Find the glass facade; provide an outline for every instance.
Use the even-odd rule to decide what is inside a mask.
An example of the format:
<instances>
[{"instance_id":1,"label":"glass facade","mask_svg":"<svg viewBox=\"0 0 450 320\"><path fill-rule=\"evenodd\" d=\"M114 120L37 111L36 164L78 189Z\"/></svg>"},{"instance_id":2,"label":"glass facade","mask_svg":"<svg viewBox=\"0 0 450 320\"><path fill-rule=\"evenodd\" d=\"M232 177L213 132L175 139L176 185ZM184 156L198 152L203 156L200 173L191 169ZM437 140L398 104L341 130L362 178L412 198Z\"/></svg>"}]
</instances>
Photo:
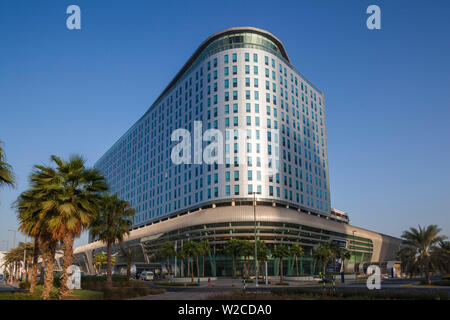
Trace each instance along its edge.
<instances>
[{"instance_id":1,"label":"glass facade","mask_svg":"<svg viewBox=\"0 0 450 320\"><path fill-rule=\"evenodd\" d=\"M120 198L129 201L136 211L132 227L137 227L208 204L226 200L239 201L253 197L252 192L257 192L260 199L285 203L322 215L330 215L330 201L324 95L302 75L293 68L282 45L271 36L251 31L245 31L219 34L204 44L201 51L190 59L189 63L151 107L101 158L95 165L105 176L113 192L117 192ZM190 132L193 141L199 135L194 130L194 121L201 122L200 138L207 129L216 129L223 133L223 164L174 164L171 159L172 149L178 143L171 140L172 131L182 128ZM209 145L203 140L202 148Z\"/></svg>"}]
</instances>

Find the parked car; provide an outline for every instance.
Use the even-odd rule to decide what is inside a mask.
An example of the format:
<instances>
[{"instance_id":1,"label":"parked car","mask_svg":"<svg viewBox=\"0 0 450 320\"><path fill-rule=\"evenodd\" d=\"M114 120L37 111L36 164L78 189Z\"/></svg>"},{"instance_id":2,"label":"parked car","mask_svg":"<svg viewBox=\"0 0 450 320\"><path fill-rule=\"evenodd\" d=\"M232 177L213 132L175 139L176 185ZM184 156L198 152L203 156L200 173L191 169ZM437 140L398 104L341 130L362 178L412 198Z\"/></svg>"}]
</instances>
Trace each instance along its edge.
<instances>
[{"instance_id":1,"label":"parked car","mask_svg":"<svg viewBox=\"0 0 450 320\"><path fill-rule=\"evenodd\" d=\"M153 280L154 276L154 275L153 271L145 271L141 272L141 273L139 277L140 280L149 281Z\"/></svg>"}]
</instances>

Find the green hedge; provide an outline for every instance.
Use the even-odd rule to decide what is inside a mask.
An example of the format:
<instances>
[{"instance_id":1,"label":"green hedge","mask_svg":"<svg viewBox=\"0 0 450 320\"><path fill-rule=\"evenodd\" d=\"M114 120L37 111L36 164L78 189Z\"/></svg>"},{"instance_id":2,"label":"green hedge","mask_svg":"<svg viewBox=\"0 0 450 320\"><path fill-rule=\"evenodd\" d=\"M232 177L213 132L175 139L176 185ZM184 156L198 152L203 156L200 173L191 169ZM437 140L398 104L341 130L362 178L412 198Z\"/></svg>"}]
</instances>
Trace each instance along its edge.
<instances>
[{"instance_id":1,"label":"green hedge","mask_svg":"<svg viewBox=\"0 0 450 320\"><path fill-rule=\"evenodd\" d=\"M374 290L360 289L336 290L338 291L327 290L300 288L275 288L270 291L275 295L282 297L287 297L296 298L294 296L321 299L345 299L368 300L450 300L450 295L448 292L440 291L432 291L428 292L413 290L404 291L396 290Z\"/></svg>"}]
</instances>

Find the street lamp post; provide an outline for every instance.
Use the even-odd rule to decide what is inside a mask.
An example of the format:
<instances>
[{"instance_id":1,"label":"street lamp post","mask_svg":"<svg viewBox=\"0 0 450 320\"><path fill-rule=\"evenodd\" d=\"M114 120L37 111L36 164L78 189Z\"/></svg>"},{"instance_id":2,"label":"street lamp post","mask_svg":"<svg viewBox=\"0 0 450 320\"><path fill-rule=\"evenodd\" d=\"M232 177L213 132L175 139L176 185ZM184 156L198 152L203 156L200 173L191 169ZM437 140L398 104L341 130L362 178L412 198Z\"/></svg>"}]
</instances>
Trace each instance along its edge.
<instances>
[{"instance_id":1,"label":"street lamp post","mask_svg":"<svg viewBox=\"0 0 450 320\"><path fill-rule=\"evenodd\" d=\"M256 192L253 192L254 199L253 203L254 219L254 247L255 265L255 276L256 274L255 281L255 290L258 286L258 268L257 249L257 240L256 221Z\"/></svg>"},{"instance_id":2,"label":"street lamp post","mask_svg":"<svg viewBox=\"0 0 450 320\"><path fill-rule=\"evenodd\" d=\"M24 253L24 256L23 261L24 261L22 273L23 273L24 281L26 281L27 280L25 275L26 273L26 251L27 239L27 235L25 235Z\"/></svg>"},{"instance_id":3,"label":"street lamp post","mask_svg":"<svg viewBox=\"0 0 450 320\"><path fill-rule=\"evenodd\" d=\"M355 241L355 233L356 231L354 230L352 231L353 235L353 242L354 240L353 246L354 262L354 272L357 273L356 268L356 256Z\"/></svg>"},{"instance_id":4,"label":"street lamp post","mask_svg":"<svg viewBox=\"0 0 450 320\"><path fill-rule=\"evenodd\" d=\"M7 230L14 233L13 240L13 247L11 248L15 248L16 236L16 230L9 230L11 229Z\"/></svg>"}]
</instances>

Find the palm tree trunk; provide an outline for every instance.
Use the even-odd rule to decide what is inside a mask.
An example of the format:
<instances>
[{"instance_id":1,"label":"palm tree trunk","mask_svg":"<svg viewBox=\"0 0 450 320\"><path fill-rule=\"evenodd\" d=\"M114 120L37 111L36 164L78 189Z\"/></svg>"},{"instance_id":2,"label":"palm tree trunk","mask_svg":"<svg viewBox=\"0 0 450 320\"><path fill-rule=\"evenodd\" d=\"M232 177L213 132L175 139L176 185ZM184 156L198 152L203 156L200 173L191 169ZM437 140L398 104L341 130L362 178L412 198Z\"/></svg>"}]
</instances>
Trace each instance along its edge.
<instances>
[{"instance_id":1,"label":"palm tree trunk","mask_svg":"<svg viewBox=\"0 0 450 320\"><path fill-rule=\"evenodd\" d=\"M34 293L34 289L37 283L37 271L38 267L39 249L39 243L38 238L35 238L34 242L33 259L32 270L30 282L30 293L32 294Z\"/></svg>"},{"instance_id":2,"label":"palm tree trunk","mask_svg":"<svg viewBox=\"0 0 450 320\"><path fill-rule=\"evenodd\" d=\"M233 277L236 278L236 258L234 254L233 257Z\"/></svg>"},{"instance_id":3,"label":"palm tree trunk","mask_svg":"<svg viewBox=\"0 0 450 320\"><path fill-rule=\"evenodd\" d=\"M203 263L202 268L202 277L206 276L205 275L205 257L203 254L202 259L202 265Z\"/></svg>"},{"instance_id":4,"label":"palm tree trunk","mask_svg":"<svg viewBox=\"0 0 450 320\"><path fill-rule=\"evenodd\" d=\"M107 282L106 284L107 288L111 289L112 287L112 261L111 256L112 258L112 244L113 243L109 242L107 244Z\"/></svg>"},{"instance_id":5,"label":"palm tree trunk","mask_svg":"<svg viewBox=\"0 0 450 320\"><path fill-rule=\"evenodd\" d=\"M428 258L426 258L426 262L425 269L426 274L425 275L426 282L429 286L431 284L430 275L430 263Z\"/></svg>"},{"instance_id":6,"label":"palm tree trunk","mask_svg":"<svg viewBox=\"0 0 450 320\"><path fill-rule=\"evenodd\" d=\"M326 261L322 262L322 273L325 277L326 267L326 262L324 262Z\"/></svg>"},{"instance_id":7,"label":"palm tree trunk","mask_svg":"<svg viewBox=\"0 0 450 320\"><path fill-rule=\"evenodd\" d=\"M184 258L182 259L180 259L180 277L183 278L184 276Z\"/></svg>"},{"instance_id":8,"label":"palm tree trunk","mask_svg":"<svg viewBox=\"0 0 450 320\"><path fill-rule=\"evenodd\" d=\"M42 255L42 260L40 268L40 279L39 284L43 284L44 283L45 275L45 271L44 267L45 267L47 263L46 264L47 255L48 254L44 253Z\"/></svg>"},{"instance_id":9,"label":"palm tree trunk","mask_svg":"<svg viewBox=\"0 0 450 320\"><path fill-rule=\"evenodd\" d=\"M194 258L195 257L191 256L191 282L194 282Z\"/></svg>"},{"instance_id":10,"label":"palm tree trunk","mask_svg":"<svg viewBox=\"0 0 450 320\"><path fill-rule=\"evenodd\" d=\"M283 282L283 259L281 256L280 261L280 283Z\"/></svg>"},{"instance_id":11,"label":"palm tree trunk","mask_svg":"<svg viewBox=\"0 0 450 320\"><path fill-rule=\"evenodd\" d=\"M190 256L188 256L187 259L187 276L189 277L191 273L190 272Z\"/></svg>"},{"instance_id":12,"label":"palm tree trunk","mask_svg":"<svg viewBox=\"0 0 450 320\"><path fill-rule=\"evenodd\" d=\"M196 259L197 274L197 277L200 278L199 262L199 257L197 254Z\"/></svg>"},{"instance_id":13,"label":"palm tree trunk","mask_svg":"<svg viewBox=\"0 0 450 320\"><path fill-rule=\"evenodd\" d=\"M299 256L295 255L296 263L296 270L297 278L299 276L298 261L298 257Z\"/></svg>"},{"instance_id":14,"label":"palm tree trunk","mask_svg":"<svg viewBox=\"0 0 450 320\"><path fill-rule=\"evenodd\" d=\"M45 300L49 299L50 296L50 292L53 286L53 282L54 274L53 276L54 268L54 263L56 248L56 243L55 241L51 241L48 246L48 248L46 254L45 278L44 283L44 287L42 295L42 298Z\"/></svg>"},{"instance_id":15,"label":"palm tree trunk","mask_svg":"<svg viewBox=\"0 0 450 320\"><path fill-rule=\"evenodd\" d=\"M170 276L170 259L168 255L167 258L167 267L168 275L168 279L169 283L171 281Z\"/></svg>"},{"instance_id":16,"label":"palm tree trunk","mask_svg":"<svg viewBox=\"0 0 450 320\"><path fill-rule=\"evenodd\" d=\"M71 291L68 286L69 276L68 272L68 268L72 265L73 257L73 250L74 236L72 232L67 232L64 236L63 240L64 244L64 249L63 266L61 284L59 297L60 299L71 294Z\"/></svg>"},{"instance_id":17,"label":"palm tree trunk","mask_svg":"<svg viewBox=\"0 0 450 320\"><path fill-rule=\"evenodd\" d=\"M128 284L130 280L131 268L131 260L128 260L127 267L127 282Z\"/></svg>"}]
</instances>

